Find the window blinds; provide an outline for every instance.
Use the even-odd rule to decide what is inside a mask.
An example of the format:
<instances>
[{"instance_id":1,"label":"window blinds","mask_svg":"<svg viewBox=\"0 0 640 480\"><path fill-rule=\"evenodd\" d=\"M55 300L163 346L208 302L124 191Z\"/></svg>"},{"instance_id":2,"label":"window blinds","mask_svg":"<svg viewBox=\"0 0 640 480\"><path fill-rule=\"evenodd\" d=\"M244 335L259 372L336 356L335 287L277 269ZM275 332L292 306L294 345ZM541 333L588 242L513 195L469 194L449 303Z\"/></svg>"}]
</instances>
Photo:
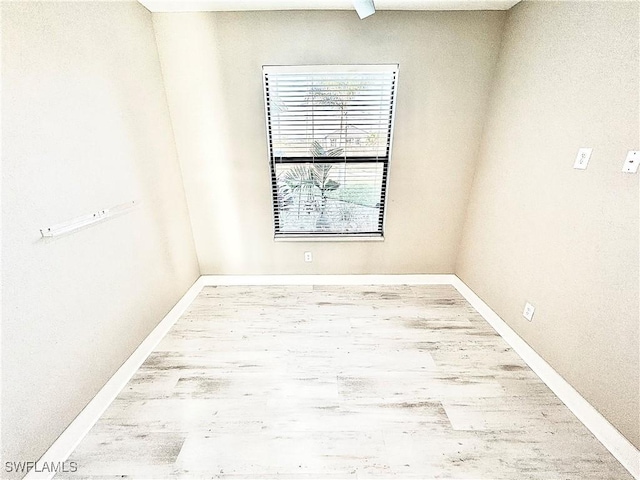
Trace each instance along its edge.
<instances>
[{"instance_id":1,"label":"window blinds","mask_svg":"<svg viewBox=\"0 0 640 480\"><path fill-rule=\"evenodd\" d=\"M371 66L263 67L268 144L271 170L275 236L382 236L385 206L388 169L392 143L392 130L398 69L398 65L377 65Z\"/></svg>"}]
</instances>

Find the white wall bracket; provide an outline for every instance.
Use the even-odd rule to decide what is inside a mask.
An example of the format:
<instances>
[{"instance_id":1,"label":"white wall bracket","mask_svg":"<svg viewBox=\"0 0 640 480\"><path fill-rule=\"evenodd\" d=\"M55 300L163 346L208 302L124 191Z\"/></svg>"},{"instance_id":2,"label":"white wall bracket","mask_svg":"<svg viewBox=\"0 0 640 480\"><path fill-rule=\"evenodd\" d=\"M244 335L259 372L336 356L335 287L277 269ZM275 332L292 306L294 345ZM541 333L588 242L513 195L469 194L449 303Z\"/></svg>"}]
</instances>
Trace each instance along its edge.
<instances>
[{"instance_id":1,"label":"white wall bracket","mask_svg":"<svg viewBox=\"0 0 640 480\"><path fill-rule=\"evenodd\" d=\"M59 223L49 227L40 228L41 237L54 237L66 234L107 219L117 215L125 213L140 203L136 200L117 205L109 209L104 209L85 215L73 219L68 221Z\"/></svg>"}]
</instances>

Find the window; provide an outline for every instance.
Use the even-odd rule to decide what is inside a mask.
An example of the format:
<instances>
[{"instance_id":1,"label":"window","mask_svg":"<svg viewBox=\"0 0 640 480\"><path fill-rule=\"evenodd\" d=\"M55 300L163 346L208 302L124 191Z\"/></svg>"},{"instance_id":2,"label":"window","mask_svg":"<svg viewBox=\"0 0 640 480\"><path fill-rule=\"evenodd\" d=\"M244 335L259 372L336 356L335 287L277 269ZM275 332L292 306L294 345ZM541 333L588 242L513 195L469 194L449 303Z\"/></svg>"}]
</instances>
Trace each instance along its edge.
<instances>
[{"instance_id":1,"label":"window","mask_svg":"<svg viewBox=\"0 0 640 480\"><path fill-rule=\"evenodd\" d=\"M374 65L370 66L299 66L293 67L263 66L267 131L271 173L275 237L383 237L387 178L392 142L392 130L398 69L398 65Z\"/></svg>"}]
</instances>

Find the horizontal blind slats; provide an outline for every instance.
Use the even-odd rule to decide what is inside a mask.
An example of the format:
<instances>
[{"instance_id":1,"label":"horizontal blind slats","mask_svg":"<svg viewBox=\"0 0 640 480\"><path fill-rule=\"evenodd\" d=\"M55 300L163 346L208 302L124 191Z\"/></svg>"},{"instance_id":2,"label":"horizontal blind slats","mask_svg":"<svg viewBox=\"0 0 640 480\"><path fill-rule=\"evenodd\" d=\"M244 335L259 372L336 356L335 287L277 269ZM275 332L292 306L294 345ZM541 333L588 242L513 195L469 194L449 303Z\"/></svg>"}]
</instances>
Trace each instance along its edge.
<instances>
[{"instance_id":1,"label":"horizontal blind slats","mask_svg":"<svg viewBox=\"0 0 640 480\"><path fill-rule=\"evenodd\" d=\"M268 136L272 175L271 184L274 209L274 222L276 235L382 235L393 110L394 106L397 66L390 67L388 71L368 72L310 72L308 66L298 73L287 67L287 73L274 72L277 67L265 68L264 78Z\"/></svg>"}]
</instances>

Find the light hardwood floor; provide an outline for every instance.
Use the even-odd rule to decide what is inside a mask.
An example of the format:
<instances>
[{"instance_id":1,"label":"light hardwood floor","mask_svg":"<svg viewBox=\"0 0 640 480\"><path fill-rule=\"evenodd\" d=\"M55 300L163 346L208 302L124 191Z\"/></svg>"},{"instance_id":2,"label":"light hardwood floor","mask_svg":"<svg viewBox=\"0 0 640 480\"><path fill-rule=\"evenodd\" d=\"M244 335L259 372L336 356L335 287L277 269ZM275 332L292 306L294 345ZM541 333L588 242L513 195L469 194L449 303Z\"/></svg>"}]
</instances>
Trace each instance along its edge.
<instances>
[{"instance_id":1,"label":"light hardwood floor","mask_svg":"<svg viewBox=\"0 0 640 480\"><path fill-rule=\"evenodd\" d=\"M184 316L174 326L71 456L79 470L69 478L141 478L360 479L364 478L537 479L629 479L633 477L607 451L474 310L451 286L309 286L247 287L205 287Z\"/></svg>"}]
</instances>

